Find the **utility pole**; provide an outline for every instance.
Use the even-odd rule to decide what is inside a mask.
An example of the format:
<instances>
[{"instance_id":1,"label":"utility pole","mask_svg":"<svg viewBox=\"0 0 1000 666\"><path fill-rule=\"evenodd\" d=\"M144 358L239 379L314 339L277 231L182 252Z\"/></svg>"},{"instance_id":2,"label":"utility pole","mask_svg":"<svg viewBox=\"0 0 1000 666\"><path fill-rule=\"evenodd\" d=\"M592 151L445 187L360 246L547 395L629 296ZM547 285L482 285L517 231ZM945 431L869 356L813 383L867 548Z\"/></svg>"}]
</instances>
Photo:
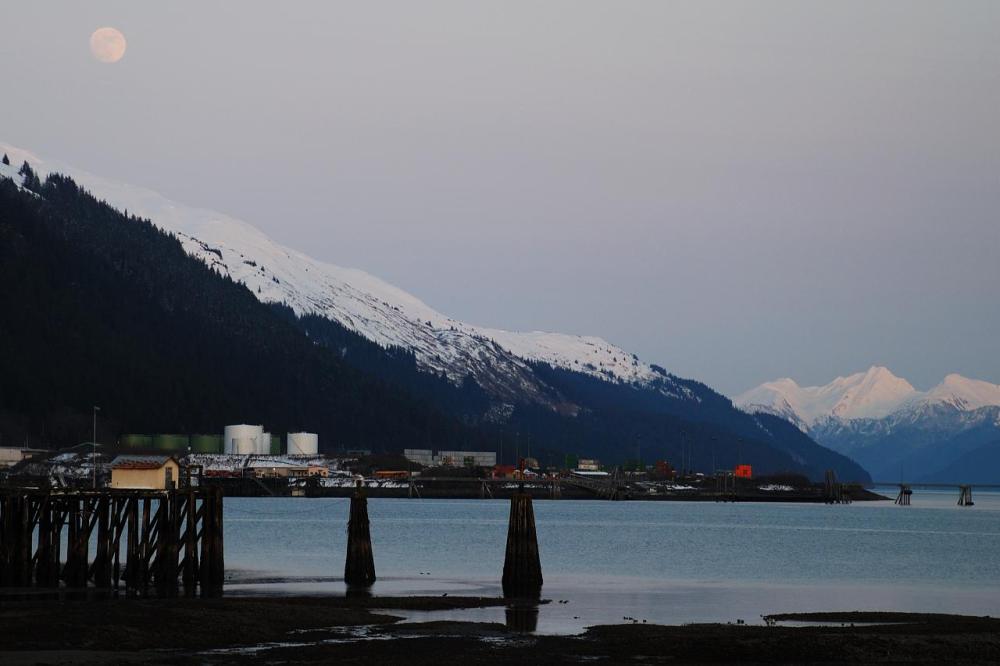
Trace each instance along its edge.
<instances>
[{"instance_id":1,"label":"utility pole","mask_svg":"<svg viewBox=\"0 0 1000 666\"><path fill-rule=\"evenodd\" d=\"M97 453L96 446L97 448L96 435L96 424L97 412L100 411L100 407L95 405L93 408L93 428L92 451L92 465L93 469L92 472L93 489L97 489Z\"/></svg>"}]
</instances>

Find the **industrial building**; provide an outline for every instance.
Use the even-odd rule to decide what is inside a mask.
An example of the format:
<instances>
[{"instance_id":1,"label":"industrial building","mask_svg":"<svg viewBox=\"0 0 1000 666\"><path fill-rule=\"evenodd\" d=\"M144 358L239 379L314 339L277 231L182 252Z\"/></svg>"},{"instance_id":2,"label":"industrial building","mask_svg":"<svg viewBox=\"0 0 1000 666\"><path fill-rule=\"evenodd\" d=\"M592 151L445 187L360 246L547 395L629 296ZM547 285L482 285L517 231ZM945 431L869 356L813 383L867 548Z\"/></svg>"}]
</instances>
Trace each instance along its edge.
<instances>
[{"instance_id":1,"label":"industrial building","mask_svg":"<svg viewBox=\"0 0 1000 666\"><path fill-rule=\"evenodd\" d=\"M496 464L496 452L468 451L440 451L436 454L430 449L404 449L404 457L410 461L428 467L443 466L448 467L453 466L478 467L493 468Z\"/></svg>"},{"instance_id":2,"label":"industrial building","mask_svg":"<svg viewBox=\"0 0 1000 666\"><path fill-rule=\"evenodd\" d=\"M196 434L192 435L174 434L126 434L121 436L119 443L122 448L134 450L140 452L153 450L180 454L187 453L241 455L272 455L313 456L318 455L318 437L317 433L301 432L287 433L287 447L283 445L281 437L265 431L263 425L237 424L225 426L223 434Z\"/></svg>"},{"instance_id":3,"label":"industrial building","mask_svg":"<svg viewBox=\"0 0 1000 666\"><path fill-rule=\"evenodd\" d=\"M329 471L327 467L319 465L302 465L274 460L270 461L261 461L253 464L249 467L257 478L279 478L329 477Z\"/></svg>"},{"instance_id":4,"label":"industrial building","mask_svg":"<svg viewBox=\"0 0 1000 666\"><path fill-rule=\"evenodd\" d=\"M154 490L177 489L180 475L180 464L171 456L147 455L119 455L111 462L111 487L117 489L133 489Z\"/></svg>"},{"instance_id":5,"label":"industrial building","mask_svg":"<svg viewBox=\"0 0 1000 666\"><path fill-rule=\"evenodd\" d=\"M121 448L143 451L152 450L185 453L189 451L197 453L223 453L223 435L194 434L189 436L180 434L158 434L154 435L134 434L125 434L118 440Z\"/></svg>"},{"instance_id":6,"label":"industrial building","mask_svg":"<svg viewBox=\"0 0 1000 666\"><path fill-rule=\"evenodd\" d=\"M37 453L46 453L46 451L39 449L35 449L11 447L0 447L0 469L11 467Z\"/></svg>"}]
</instances>

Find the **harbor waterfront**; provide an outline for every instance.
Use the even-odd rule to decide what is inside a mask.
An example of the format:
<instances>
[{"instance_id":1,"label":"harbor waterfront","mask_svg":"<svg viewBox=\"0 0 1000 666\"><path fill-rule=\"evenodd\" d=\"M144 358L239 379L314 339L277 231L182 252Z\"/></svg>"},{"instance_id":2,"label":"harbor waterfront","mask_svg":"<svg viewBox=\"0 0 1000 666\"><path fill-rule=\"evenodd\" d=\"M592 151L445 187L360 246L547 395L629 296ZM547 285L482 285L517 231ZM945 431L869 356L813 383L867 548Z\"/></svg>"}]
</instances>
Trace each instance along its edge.
<instances>
[{"instance_id":1,"label":"harbor waterfront","mask_svg":"<svg viewBox=\"0 0 1000 666\"><path fill-rule=\"evenodd\" d=\"M539 606L538 633L575 633L590 625L620 622L626 617L667 624L698 622L761 622L761 616L779 612L868 610L1000 615L1000 493L977 492L975 507L957 507L957 492L916 489L912 506L900 507L889 501L837 505L778 503L672 503L538 500L534 508L544 580L541 596L554 602ZM409 500L374 498L368 501L377 578L373 595L449 595L499 596L510 502L499 500ZM228 498L225 506L228 595L344 594L341 578L346 541L347 500L334 498ZM502 607L410 614L410 620L442 619L503 622Z\"/></svg>"}]
</instances>

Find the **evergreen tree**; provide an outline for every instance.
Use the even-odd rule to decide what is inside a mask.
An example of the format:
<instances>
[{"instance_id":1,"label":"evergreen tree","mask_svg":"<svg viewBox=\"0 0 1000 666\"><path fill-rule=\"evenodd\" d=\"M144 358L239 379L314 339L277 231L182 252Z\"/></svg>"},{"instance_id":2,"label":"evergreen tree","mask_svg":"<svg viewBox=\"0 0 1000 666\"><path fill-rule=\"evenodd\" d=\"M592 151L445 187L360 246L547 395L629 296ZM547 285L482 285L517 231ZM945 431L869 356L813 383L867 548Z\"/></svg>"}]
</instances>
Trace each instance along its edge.
<instances>
[{"instance_id":1,"label":"evergreen tree","mask_svg":"<svg viewBox=\"0 0 1000 666\"><path fill-rule=\"evenodd\" d=\"M2 159L2 163L5 165L10 165L10 161L6 153L5 152Z\"/></svg>"},{"instance_id":2,"label":"evergreen tree","mask_svg":"<svg viewBox=\"0 0 1000 666\"><path fill-rule=\"evenodd\" d=\"M27 189L37 192L41 189L41 183L38 177L30 166L28 162L25 160L18 173L24 178L23 186Z\"/></svg>"}]
</instances>

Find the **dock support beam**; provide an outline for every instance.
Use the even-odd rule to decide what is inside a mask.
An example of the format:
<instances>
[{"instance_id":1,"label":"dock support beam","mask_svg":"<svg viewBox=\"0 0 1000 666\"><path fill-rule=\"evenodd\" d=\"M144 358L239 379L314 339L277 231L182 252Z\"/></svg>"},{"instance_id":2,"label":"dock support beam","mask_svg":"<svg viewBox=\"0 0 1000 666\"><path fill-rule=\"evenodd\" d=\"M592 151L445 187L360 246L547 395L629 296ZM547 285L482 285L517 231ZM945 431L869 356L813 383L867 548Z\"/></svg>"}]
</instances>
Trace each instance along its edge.
<instances>
[{"instance_id":1,"label":"dock support beam","mask_svg":"<svg viewBox=\"0 0 1000 666\"><path fill-rule=\"evenodd\" d=\"M523 491L523 476L519 490L512 495L502 583L504 595L508 597L537 597L540 593L543 583L531 495ZM521 466L523 473L523 460Z\"/></svg>"},{"instance_id":2,"label":"dock support beam","mask_svg":"<svg viewBox=\"0 0 1000 666\"><path fill-rule=\"evenodd\" d=\"M162 596L176 595L181 577L186 594L194 594L199 583L204 596L221 592L224 576L221 488L206 487L183 490L150 491L105 489L96 490L0 489L0 587L58 587L61 581L69 588L117 589L124 582L126 594L145 594L152 582ZM66 557L64 565L60 561L64 542Z\"/></svg>"},{"instance_id":3,"label":"dock support beam","mask_svg":"<svg viewBox=\"0 0 1000 666\"><path fill-rule=\"evenodd\" d=\"M367 506L367 501L360 481L358 481L355 492L350 501L350 516L348 524L348 540L344 579L349 587L370 587L376 580Z\"/></svg>"},{"instance_id":4,"label":"dock support beam","mask_svg":"<svg viewBox=\"0 0 1000 666\"><path fill-rule=\"evenodd\" d=\"M960 496L958 502L958 506L973 506L974 504L972 497L972 489L971 485L960 485Z\"/></svg>"}]
</instances>

